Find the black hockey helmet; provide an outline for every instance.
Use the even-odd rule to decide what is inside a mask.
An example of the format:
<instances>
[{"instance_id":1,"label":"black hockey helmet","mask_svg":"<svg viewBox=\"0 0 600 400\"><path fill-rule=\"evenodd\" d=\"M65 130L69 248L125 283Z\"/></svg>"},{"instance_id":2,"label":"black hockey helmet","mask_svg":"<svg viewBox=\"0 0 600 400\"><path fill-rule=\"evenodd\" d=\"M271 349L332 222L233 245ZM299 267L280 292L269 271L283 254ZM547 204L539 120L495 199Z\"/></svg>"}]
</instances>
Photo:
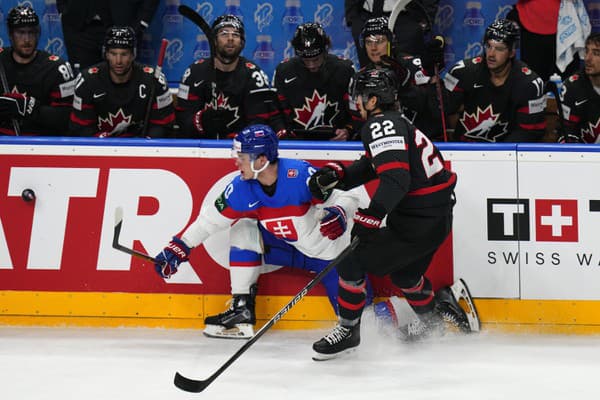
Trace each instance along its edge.
<instances>
[{"instance_id":1,"label":"black hockey helmet","mask_svg":"<svg viewBox=\"0 0 600 400\"><path fill-rule=\"evenodd\" d=\"M385 35L390 43L394 42L393 41L393 32L389 29L388 24L388 18L383 16L382 17L372 18L366 21L364 26L360 34L359 39L359 43L361 48L365 48L365 41L368 36L381 35Z\"/></svg>"},{"instance_id":2,"label":"black hockey helmet","mask_svg":"<svg viewBox=\"0 0 600 400\"><path fill-rule=\"evenodd\" d=\"M315 57L325 52L330 45L330 39L326 34L321 24L313 22L309 22L299 25L297 28L292 39L291 43L294 48L296 55L303 58L308 58Z\"/></svg>"},{"instance_id":3,"label":"black hockey helmet","mask_svg":"<svg viewBox=\"0 0 600 400\"><path fill-rule=\"evenodd\" d=\"M506 19L497 19L490 25L486 29L483 40L484 45L490 40L492 40L505 43L509 48L516 48L520 37L520 30L517 24L513 21Z\"/></svg>"},{"instance_id":4,"label":"black hockey helmet","mask_svg":"<svg viewBox=\"0 0 600 400\"><path fill-rule=\"evenodd\" d=\"M379 105L392 105L397 101L398 89L397 91L398 83L396 75L391 69L385 68L376 68L360 71L354 76L351 91L352 97L356 99L360 96L368 98L375 96L378 98Z\"/></svg>"},{"instance_id":5,"label":"black hockey helmet","mask_svg":"<svg viewBox=\"0 0 600 400\"><path fill-rule=\"evenodd\" d=\"M39 33L40 29L39 18L33 8L27 5L18 5L10 10L7 16L7 23L9 34L16 28L25 27L36 27Z\"/></svg>"},{"instance_id":6,"label":"black hockey helmet","mask_svg":"<svg viewBox=\"0 0 600 400\"><path fill-rule=\"evenodd\" d=\"M245 42L245 30L243 22L238 16L231 14L227 14L219 16L215 19L211 27L211 30L214 38L216 38L216 35L221 28L227 27L231 27L235 29L239 32L242 42L246 43Z\"/></svg>"},{"instance_id":7,"label":"black hockey helmet","mask_svg":"<svg viewBox=\"0 0 600 400\"><path fill-rule=\"evenodd\" d=\"M104 55L108 49L115 48L128 49L132 50L135 58L136 54L136 50L137 46L136 39L136 34L133 28L128 26L111 26L107 31L105 35L102 51Z\"/></svg>"}]
</instances>

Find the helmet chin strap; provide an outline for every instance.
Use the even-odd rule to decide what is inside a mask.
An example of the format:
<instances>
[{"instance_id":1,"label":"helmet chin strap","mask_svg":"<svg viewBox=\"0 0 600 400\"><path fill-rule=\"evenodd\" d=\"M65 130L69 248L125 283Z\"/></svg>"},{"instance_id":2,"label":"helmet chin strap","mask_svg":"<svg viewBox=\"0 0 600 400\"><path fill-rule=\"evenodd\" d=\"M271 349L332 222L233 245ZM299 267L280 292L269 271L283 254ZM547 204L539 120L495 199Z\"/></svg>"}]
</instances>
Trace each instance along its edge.
<instances>
[{"instance_id":1,"label":"helmet chin strap","mask_svg":"<svg viewBox=\"0 0 600 400\"><path fill-rule=\"evenodd\" d=\"M263 171L270 165L270 161L267 160L264 166L258 170L254 169L254 163L256 160L257 159L253 160L250 166L251 168L251 170L254 174L252 179L256 180L258 176L259 173Z\"/></svg>"}]
</instances>

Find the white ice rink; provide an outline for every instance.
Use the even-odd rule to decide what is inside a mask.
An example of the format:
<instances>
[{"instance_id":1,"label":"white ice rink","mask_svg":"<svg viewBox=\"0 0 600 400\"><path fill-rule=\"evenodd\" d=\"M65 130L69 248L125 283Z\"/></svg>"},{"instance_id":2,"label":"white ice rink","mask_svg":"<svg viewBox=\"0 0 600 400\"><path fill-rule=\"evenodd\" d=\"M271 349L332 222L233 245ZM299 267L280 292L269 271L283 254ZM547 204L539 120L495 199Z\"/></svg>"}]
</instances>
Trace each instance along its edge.
<instances>
[{"instance_id":1,"label":"white ice rink","mask_svg":"<svg viewBox=\"0 0 600 400\"><path fill-rule=\"evenodd\" d=\"M270 330L251 347L201 394L184 393L172 385L175 370L189 377L205 379L227 360L243 343L239 341L204 338L199 331L121 328L115 329L16 327L0 327L0 398L4 400L121 400L231 399L240 400L263 399L299 400L320 399L405 399L476 400L555 399L600 399L600 336L542 336L487 333L465 336L448 336L417 344L406 344L378 332L374 327L364 326L361 345L358 351L344 358L323 362L311 361L311 343L327 331L296 331Z\"/></svg>"}]
</instances>

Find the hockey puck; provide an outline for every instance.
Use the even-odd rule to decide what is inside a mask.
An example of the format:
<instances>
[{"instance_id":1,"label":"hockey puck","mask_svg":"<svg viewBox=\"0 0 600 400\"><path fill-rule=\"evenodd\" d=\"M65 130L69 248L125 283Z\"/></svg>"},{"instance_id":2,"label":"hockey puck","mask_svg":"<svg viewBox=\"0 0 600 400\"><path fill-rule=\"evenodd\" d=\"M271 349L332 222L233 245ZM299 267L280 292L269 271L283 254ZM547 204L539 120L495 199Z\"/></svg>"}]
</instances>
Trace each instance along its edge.
<instances>
[{"instance_id":1,"label":"hockey puck","mask_svg":"<svg viewBox=\"0 0 600 400\"><path fill-rule=\"evenodd\" d=\"M34 191L30 189L27 189L23 190L21 195L22 199L26 202L30 202L35 200L36 198Z\"/></svg>"}]
</instances>

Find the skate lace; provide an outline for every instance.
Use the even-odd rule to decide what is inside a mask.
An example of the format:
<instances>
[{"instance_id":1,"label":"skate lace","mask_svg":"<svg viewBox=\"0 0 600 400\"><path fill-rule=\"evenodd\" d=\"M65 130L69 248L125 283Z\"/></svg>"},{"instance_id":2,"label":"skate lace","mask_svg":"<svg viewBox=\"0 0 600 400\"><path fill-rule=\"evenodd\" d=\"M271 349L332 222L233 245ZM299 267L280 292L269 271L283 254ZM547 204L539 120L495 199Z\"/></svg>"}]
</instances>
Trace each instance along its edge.
<instances>
[{"instance_id":1,"label":"skate lace","mask_svg":"<svg viewBox=\"0 0 600 400\"><path fill-rule=\"evenodd\" d=\"M332 345L340 342L347 337L350 331L349 329L339 325L334 328L332 332L326 335L323 339L327 341L328 343Z\"/></svg>"}]
</instances>

